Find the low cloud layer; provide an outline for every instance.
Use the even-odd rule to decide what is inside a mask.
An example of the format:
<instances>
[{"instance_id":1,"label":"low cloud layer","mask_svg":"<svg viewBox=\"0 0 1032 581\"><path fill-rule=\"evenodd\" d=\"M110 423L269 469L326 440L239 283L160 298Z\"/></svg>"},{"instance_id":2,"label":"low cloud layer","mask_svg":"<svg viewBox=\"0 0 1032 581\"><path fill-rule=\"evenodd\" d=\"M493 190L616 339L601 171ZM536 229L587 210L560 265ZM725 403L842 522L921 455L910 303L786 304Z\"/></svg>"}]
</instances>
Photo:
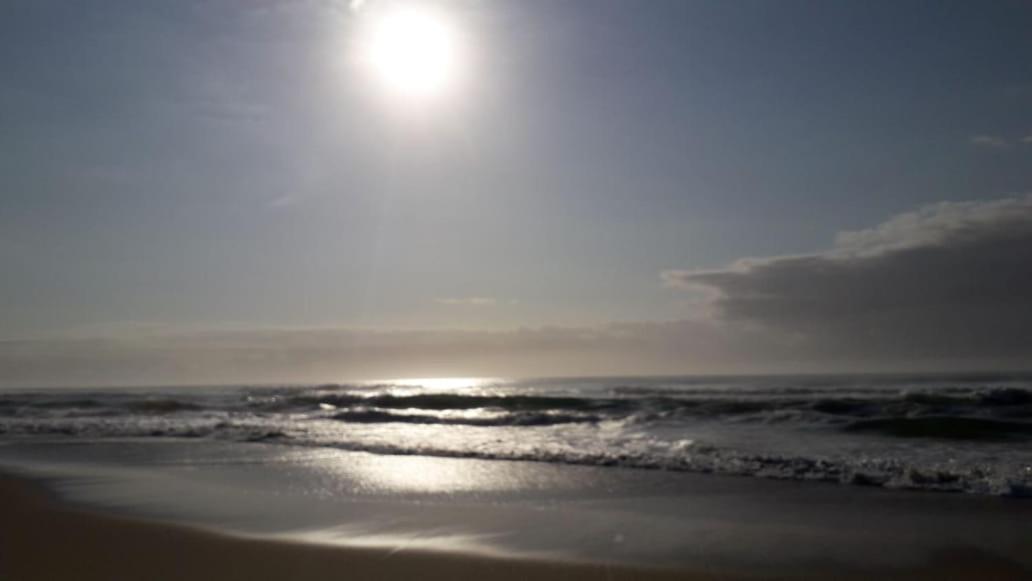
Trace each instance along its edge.
<instances>
[{"instance_id":1,"label":"low cloud layer","mask_svg":"<svg viewBox=\"0 0 1032 581\"><path fill-rule=\"evenodd\" d=\"M897 216L872 229L841 233L833 249L811 254L741 260L727 268L707 271L668 271L663 276L670 285L707 291L712 297L713 314L720 321L754 326L794 340L798 349L814 358L829 357L865 360L966 360L1009 359L1020 366L1032 363L1032 195L989 202L942 203Z\"/></svg>"},{"instance_id":2,"label":"low cloud layer","mask_svg":"<svg viewBox=\"0 0 1032 581\"><path fill-rule=\"evenodd\" d=\"M976 135L969 139L970 144L977 147L1000 149L1010 149L1013 143L1016 146L1032 144L1032 135L1017 136L1011 135L1012 139L1005 136L995 135Z\"/></svg>"},{"instance_id":3,"label":"low cloud layer","mask_svg":"<svg viewBox=\"0 0 1032 581\"><path fill-rule=\"evenodd\" d=\"M499 300L491 297L460 297L458 298L439 298L434 301L440 304L455 306L495 306L499 304Z\"/></svg>"},{"instance_id":4,"label":"low cloud layer","mask_svg":"<svg viewBox=\"0 0 1032 581\"><path fill-rule=\"evenodd\" d=\"M6 341L0 342L0 386L105 385L339 382L358 379L422 376L516 376L662 374L735 368L750 353L771 351L760 346L763 339L748 332L731 332L729 327L705 321L680 321L665 323L628 323L576 328L556 327L527 328L500 332L445 330L409 331L379 331L336 329L266 329L175 332L152 328L99 337Z\"/></svg>"},{"instance_id":5,"label":"low cloud layer","mask_svg":"<svg viewBox=\"0 0 1032 581\"><path fill-rule=\"evenodd\" d=\"M1001 148L1005 148L1009 146L1008 140L1002 137L989 135L980 135L971 137L970 142L972 145L982 147Z\"/></svg>"}]
</instances>

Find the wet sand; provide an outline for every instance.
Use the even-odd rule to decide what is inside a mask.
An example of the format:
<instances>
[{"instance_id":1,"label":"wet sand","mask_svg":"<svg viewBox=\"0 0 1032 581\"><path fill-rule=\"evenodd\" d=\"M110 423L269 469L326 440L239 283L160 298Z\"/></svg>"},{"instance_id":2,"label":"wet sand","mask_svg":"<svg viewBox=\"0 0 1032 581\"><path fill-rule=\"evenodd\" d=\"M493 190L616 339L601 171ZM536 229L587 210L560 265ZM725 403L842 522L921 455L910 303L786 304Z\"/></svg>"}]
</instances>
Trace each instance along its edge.
<instances>
[{"instance_id":1,"label":"wet sand","mask_svg":"<svg viewBox=\"0 0 1032 581\"><path fill-rule=\"evenodd\" d=\"M75 579L79 581L102 580L210 580L229 581L353 579L370 580L425 579L429 580L476 579L508 580L709 579L727 578L679 572L651 571L632 568L482 557L471 555L324 546L296 543L236 538L185 527L110 516L65 506L36 484L7 477L0 479L0 578L6 581Z\"/></svg>"},{"instance_id":2,"label":"wet sand","mask_svg":"<svg viewBox=\"0 0 1032 581\"><path fill-rule=\"evenodd\" d=\"M426 579L543 580L625 580L790 578L783 574L736 576L707 572L703 563L695 570L651 570L633 567L488 557L458 553L325 546L312 544L238 538L188 527L102 514L64 504L37 483L5 476L0 479L0 579L7 581L56 580L182 579L232 581L343 579L378 580ZM972 551L956 552L945 551L931 562L918 567L881 571L877 577L884 579L1029 579L1029 571L1004 560ZM802 576L817 579L869 579L871 571L861 573L823 568Z\"/></svg>"}]
</instances>

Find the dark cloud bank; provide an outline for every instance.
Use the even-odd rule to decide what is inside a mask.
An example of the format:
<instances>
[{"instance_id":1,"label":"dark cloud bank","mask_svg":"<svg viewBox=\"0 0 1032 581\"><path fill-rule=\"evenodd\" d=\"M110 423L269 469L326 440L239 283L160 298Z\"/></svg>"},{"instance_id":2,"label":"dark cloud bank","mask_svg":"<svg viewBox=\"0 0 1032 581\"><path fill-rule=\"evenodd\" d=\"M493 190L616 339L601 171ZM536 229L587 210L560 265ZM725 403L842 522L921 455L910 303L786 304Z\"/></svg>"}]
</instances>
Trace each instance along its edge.
<instances>
[{"instance_id":1,"label":"dark cloud bank","mask_svg":"<svg viewBox=\"0 0 1032 581\"><path fill-rule=\"evenodd\" d=\"M669 271L663 277L672 285L711 291L716 316L723 321L751 324L796 340L810 355L882 360L923 360L946 359L979 360L1007 359L1028 365L1032 359L1032 196L977 203L942 203L897 216L872 229L840 234L834 249L814 254L743 260L727 268L710 271Z\"/></svg>"},{"instance_id":2,"label":"dark cloud bank","mask_svg":"<svg viewBox=\"0 0 1032 581\"><path fill-rule=\"evenodd\" d=\"M948 370L1032 367L1032 195L989 202L943 203L896 216L873 229L841 233L832 249L812 254L745 259L720 270L664 272L662 277L671 287L699 291L708 298L698 318L679 321L612 324L593 328L541 328L496 332L441 330L391 332L338 329L290 329L190 332L140 332L97 338L0 341L0 385L165 383L304 382L414 375L570 375L651 373Z\"/></svg>"}]
</instances>

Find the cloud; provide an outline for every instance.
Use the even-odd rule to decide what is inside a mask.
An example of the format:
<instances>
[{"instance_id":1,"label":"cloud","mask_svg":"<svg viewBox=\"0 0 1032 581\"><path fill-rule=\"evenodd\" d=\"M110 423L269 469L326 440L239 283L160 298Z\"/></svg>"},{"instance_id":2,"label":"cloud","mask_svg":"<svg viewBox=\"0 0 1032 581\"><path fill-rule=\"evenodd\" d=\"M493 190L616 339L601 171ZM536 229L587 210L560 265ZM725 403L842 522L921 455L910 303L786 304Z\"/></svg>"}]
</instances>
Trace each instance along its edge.
<instances>
[{"instance_id":1,"label":"cloud","mask_svg":"<svg viewBox=\"0 0 1032 581\"><path fill-rule=\"evenodd\" d=\"M442 305L459 306L486 307L491 307L505 305L516 305L521 302L517 299L502 299L491 297L485 297L473 296L471 297L443 298L434 299L434 302Z\"/></svg>"},{"instance_id":2,"label":"cloud","mask_svg":"<svg viewBox=\"0 0 1032 581\"><path fill-rule=\"evenodd\" d=\"M829 357L884 360L923 360L1009 358L1023 365L1032 364L1032 195L987 202L940 203L894 217L873 229L840 233L834 248L818 253L741 260L725 268L706 271L669 271L662 274L668 285L710 292L714 317L725 322L757 327L794 339L798 348L812 358Z\"/></svg>"},{"instance_id":3,"label":"cloud","mask_svg":"<svg viewBox=\"0 0 1032 581\"><path fill-rule=\"evenodd\" d=\"M1021 139L1022 143L1028 144L1032 144L1032 134L1030 134Z\"/></svg>"},{"instance_id":4,"label":"cloud","mask_svg":"<svg viewBox=\"0 0 1032 581\"><path fill-rule=\"evenodd\" d=\"M490 306L497 306L500 302L498 299L489 297L462 297L460 298L441 298L435 299L435 302L439 304L457 306L475 306L479 307Z\"/></svg>"},{"instance_id":5,"label":"cloud","mask_svg":"<svg viewBox=\"0 0 1032 581\"><path fill-rule=\"evenodd\" d=\"M998 136L984 135L970 137L970 142L973 146L996 148L1005 148L1009 146L1009 142L1004 138Z\"/></svg>"},{"instance_id":6,"label":"cloud","mask_svg":"<svg viewBox=\"0 0 1032 581\"><path fill-rule=\"evenodd\" d=\"M298 204L302 200L302 196L295 194L284 194L273 198L266 203L267 208L284 208Z\"/></svg>"}]
</instances>

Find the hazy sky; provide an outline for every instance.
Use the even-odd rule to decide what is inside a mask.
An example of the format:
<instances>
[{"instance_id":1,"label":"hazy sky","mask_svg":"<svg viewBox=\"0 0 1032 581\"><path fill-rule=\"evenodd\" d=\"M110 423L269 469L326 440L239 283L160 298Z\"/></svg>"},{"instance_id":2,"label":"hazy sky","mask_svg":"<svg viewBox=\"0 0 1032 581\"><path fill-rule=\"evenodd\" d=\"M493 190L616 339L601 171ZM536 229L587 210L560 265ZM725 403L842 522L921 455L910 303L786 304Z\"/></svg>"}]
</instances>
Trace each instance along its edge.
<instances>
[{"instance_id":1,"label":"hazy sky","mask_svg":"<svg viewBox=\"0 0 1032 581\"><path fill-rule=\"evenodd\" d=\"M1032 4L1024 0L983 2L476 0L434 2L462 39L462 78L444 95L423 99L391 95L353 61L359 29L391 0L98 0L94 1L6 0L0 14L0 384L330 380L391 375L561 374L842 370L1032 366L1032 69Z\"/></svg>"}]
</instances>

